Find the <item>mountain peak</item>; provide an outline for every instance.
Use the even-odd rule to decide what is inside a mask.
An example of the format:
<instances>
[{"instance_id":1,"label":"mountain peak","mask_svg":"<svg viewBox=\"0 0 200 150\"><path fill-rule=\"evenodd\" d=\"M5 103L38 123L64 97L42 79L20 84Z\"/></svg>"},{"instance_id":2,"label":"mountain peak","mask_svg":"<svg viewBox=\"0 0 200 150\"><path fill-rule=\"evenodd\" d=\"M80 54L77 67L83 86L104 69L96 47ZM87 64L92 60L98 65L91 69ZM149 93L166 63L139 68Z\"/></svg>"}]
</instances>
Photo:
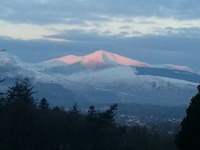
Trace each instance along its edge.
<instances>
[{"instance_id":1,"label":"mountain peak","mask_svg":"<svg viewBox=\"0 0 200 150\"><path fill-rule=\"evenodd\" d=\"M62 57L53 59L48 61L49 62L56 61L60 61L69 64L81 63L85 66L87 67L91 67L102 66L108 64L116 64L130 66L132 66L145 67L150 66L146 63L135 60L109 52L108 52L104 50L99 50L90 54L84 55L86 56L81 56L69 55Z\"/></svg>"}]
</instances>

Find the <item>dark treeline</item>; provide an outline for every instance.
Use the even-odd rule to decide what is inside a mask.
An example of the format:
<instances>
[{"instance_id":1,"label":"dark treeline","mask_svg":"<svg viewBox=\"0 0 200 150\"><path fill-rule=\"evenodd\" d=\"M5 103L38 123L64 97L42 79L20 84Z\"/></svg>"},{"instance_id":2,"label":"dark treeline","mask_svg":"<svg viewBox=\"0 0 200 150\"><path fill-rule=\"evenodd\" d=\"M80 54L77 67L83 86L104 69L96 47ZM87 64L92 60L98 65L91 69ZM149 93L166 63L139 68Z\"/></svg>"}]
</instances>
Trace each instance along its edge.
<instances>
[{"instance_id":1,"label":"dark treeline","mask_svg":"<svg viewBox=\"0 0 200 150\"><path fill-rule=\"evenodd\" d=\"M38 102L33 96L33 88L28 79L25 79L21 81L17 81L15 85L11 87L1 96L0 105L0 150L175 150L176 148L174 140L175 139L175 135L159 131L155 128L151 129L146 127L136 126L129 127L121 126L115 122L115 112L117 108L117 104L114 104L104 111L97 111L94 106L90 106L87 113L81 113L76 104L72 108L67 111L59 107L50 107L47 100L44 98Z\"/></svg>"}]
</instances>

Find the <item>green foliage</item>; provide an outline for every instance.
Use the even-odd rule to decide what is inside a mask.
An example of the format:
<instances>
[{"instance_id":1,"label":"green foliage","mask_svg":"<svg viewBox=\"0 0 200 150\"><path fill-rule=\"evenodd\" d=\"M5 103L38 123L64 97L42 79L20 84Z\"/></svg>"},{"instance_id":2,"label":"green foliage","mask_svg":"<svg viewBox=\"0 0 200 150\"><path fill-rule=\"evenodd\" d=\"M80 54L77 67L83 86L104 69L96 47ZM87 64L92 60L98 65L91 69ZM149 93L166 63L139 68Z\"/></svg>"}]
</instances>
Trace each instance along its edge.
<instances>
[{"instance_id":1,"label":"green foliage","mask_svg":"<svg viewBox=\"0 0 200 150\"><path fill-rule=\"evenodd\" d=\"M181 129L178 133L176 138L176 142L177 146L180 150L199 150L200 148L199 140L200 138L200 86L197 87L199 91L191 100L191 102L189 106L186 111L186 116L181 123Z\"/></svg>"}]
</instances>

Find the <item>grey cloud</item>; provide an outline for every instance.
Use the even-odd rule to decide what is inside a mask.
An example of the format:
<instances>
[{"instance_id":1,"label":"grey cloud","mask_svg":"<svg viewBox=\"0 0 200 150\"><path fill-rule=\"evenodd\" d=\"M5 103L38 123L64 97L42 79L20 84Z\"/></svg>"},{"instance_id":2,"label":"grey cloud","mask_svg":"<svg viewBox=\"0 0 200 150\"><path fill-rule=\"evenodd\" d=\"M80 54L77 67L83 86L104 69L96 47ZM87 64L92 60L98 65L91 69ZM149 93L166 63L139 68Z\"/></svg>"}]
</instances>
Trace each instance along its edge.
<instances>
[{"instance_id":1,"label":"grey cloud","mask_svg":"<svg viewBox=\"0 0 200 150\"><path fill-rule=\"evenodd\" d=\"M130 29L132 27L130 26L123 26L119 27L119 29Z\"/></svg>"},{"instance_id":2,"label":"grey cloud","mask_svg":"<svg viewBox=\"0 0 200 150\"><path fill-rule=\"evenodd\" d=\"M109 35L110 31L104 31L105 35L100 35L96 32L94 31L86 32L82 30L68 30L64 31L62 33L48 36L45 36L45 38L49 38L61 40L65 40L73 42L92 44L96 44L99 45L107 43L107 47L109 45L111 45L116 42L122 41L126 39L128 39L123 36L130 34L127 32L121 32L120 34L116 35Z\"/></svg>"},{"instance_id":3,"label":"grey cloud","mask_svg":"<svg viewBox=\"0 0 200 150\"><path fill-rule=\"evenodd\" d=\"M1 11L0 18L3 19L7 20L11 22L22 23L44 24L59 23L78 23L77 21L78 19L81 23L83 20L96 20L103 21L108 19L96 16L96 6L95 2L93 6L93 2L87 1L88 2L78 1L73 0L67 1L63 0L51 1L48 2L43 4L39 2L32 0L29 1L7 1L9 2L3 1L1 4L1 8L3 8L3 10L8 10L6 11ZM68 21L64 20L66 19L70 19Z\"/></svg>"},{"instance_id":4,"label":"grey cloud","mask_svg":"<svg viewBox=\"0 0 200 150\"><path fill-rule=\"evenodd\" d=\"M112 32L108 30L105 31L101 33L104 34L108 35L113 33Z\"/></svg>"},{"instance_id":5,"label":"grey cloud","mask_svg":"<svg viewBox=\"0 0 200 150\"><path fill-rule=\"evenodd\" d=\"M142 33L138 31L134 31L130 33L140 35L142 36Z\"/></svg>"},{"instance_id":6,"label":"grey cloud","mask_svg":"<svg viewBox=\"0 0 200 150\"><path fill-rule=\"evenodd\" d=\"M175 35L174 36L178 34L179 36L180 34L184 37L193 37L193 38L197 37L197 39L200 35L200 28L194 27L190 27L192 28L177 28L179 29L171 28L167 28L165 29L167 34L171 34L171 36Z\"/></svg>"},{"instance_id":7,"label":"grey cloud","mask_svg":"<svg viewBox=\"0 0 200 150\"><path fill-rule=\"evenodd\" d=\"M93 33L88 33L82 30L68 30L64 31L62 33L48 36L44 36L47 38L59 39L64 40L68 40L74 42L81 42L89 40L87 39L94 41L98 40L100 37L97 35Z\"/></svg>"},{"instance_id":8,"label":"grey cloud","mask_svg":"<svg viewBox=\"0 0 200 150\"><path fill-rule=\"evenodd\" d=\"M49 38L66 39L74 42L57 42L41 40L23 41L21 40L7 39L3 37L0 37L0 44L2 48L5 48L15 54L23 58L24 60L33 62L45 60L69 54L82 55L87 54L96 50L103 49L116 53L142 61L149 63L156 64L160 63L161 64L168 63L166 64L174 63L172 64L184 65L188 66L194 69L199 70L200 41L200 36L195 36L187 37L186 30L182 33L171 35L166 35L160 36L156 35L152 35L137 37L124 37L120 35L114 36L101 36L94 32L89 33L79 30L75 30L71 31L65 31L60 34L54 35L47 37ZM189 30L193 32L193 28Z\"/></svg>"},{"instance_id":9,"label":"grey cloud","mask_svg":"<svg viewBox=\"0 0 200 150\"><path fill-rule=\"evenodd\" d=\"M129 35L129 32L123 31L118 34L122 37Z\"/></svg>"},{"instance_id":10,"label":"grey cloud","mask_svg":"<svg viewBox=\"0 0 200 150\"><path fill-rule=\"evenodd\" d=\"M0 19L7 20L11 22L17 22L41 24L60 23L66 23L66 18L72 19L72 22L67 21L70 23L81 23L85 20L94 20L92 21L100 20L105 21L103 20L107 18L100 17L101 15L129 17L136 16L150 16L171 17L184 19L200 18L200 11L199 7L200 5L200 1L196 0L170 0L166 1L160 0L133 0L116 1L112 0L103 0L99 1L95 0L88 0L82 1L72 0L68 1L64 0L58 0L56 1L50 0L45 3L33 0L28 1L22 0L15 1L13 0L8 1L2 0L1 3Z\"/></svg>"},{"instance_id":11,"label":"grey cloud","mask_svg":"<svg viewBox=\"0 0 200 150\"><path fill-rule=\"evenodd\" d=\"M46 37L50 38L57 39L69 40L73 42L87 43L91 43L99 45L103 43L108 43L111 45L115 44L120 45L130 45L126 48L128 49L132 49L129 47L135 47L141 49L148 49L149 51L154 50L172 51L176 51L181 52L183 49L184 51L197 50L198 48L199 42L197 42L200 38L200 36L187 36L189 35L196 34L200 35L200 28L172 29L172 28L169 30L175 30L178 32L175 34L155 35L149 35L138 37L123 37L129 33L125 32L121 32L121 34L117 35L100 35L95 32L87 32L80 30L66 30L59 34L48 36ZM140 32L133 32L133 34L140 34Z\"/></svg>"}]
</instances>

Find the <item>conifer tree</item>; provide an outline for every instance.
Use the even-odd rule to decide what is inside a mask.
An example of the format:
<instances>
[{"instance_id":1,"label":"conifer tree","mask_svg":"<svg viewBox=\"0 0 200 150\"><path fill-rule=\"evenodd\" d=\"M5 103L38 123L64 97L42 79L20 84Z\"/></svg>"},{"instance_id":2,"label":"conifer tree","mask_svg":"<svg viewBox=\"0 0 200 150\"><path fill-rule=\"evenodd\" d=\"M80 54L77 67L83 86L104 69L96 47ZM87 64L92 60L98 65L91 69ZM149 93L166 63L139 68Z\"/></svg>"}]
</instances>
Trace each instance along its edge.
<instances>
[{"instance_id":1,"label":"conifer tree","mask_svg":"<svg viewBox=\"0 0 200 150\"><path fill-rule=\"evenodd\" d=\"M117 110L117 106L119 105L116 104L112 104L114 105L110 105L110 106L106 111L99 114L99 118L100 120L108 125L115 125L115 118L114 118L116 114L115 111Z\"/></svg>"},{"instance_id":2,"label":"conifer tree","mask_svg":"<svg viewBox=\"0 0 200 150\"><path fill-rule=\"evenodd\" d=\"M48 99L42 98L39 104L39 109L42 110L49 110L50 108L49 109L49 104L47 100Z\"/></svg>"},{"instance_id":3,"label":"conifer tree","mask_svg":"<svg viewBox=\"0 0 200 150\"><path fill-rule=\"evenodd\" d=\"M177 147L181 150L198 150L200 149L200 145L199 141L200 137L200 86L198 86L198 92L191 100L191 102L189 106L186 111L186 116L181 123L180 128L181 126L181 128L176 137L176 143Z\"/></svg>"},{"instance_id":4,"label":"conifer tree","mask_svg":"<svg viewBox=\"0 0 200 150\"><path fill-rule=\"evenodd\" d=\"M23 104L27 106L34 107L36 107L36 101L33 96L33 94L36 92L33 92L33 86L31 84L30 79L26 78L24 79L19 81L19 80L17 81L13 87L9 87L8 91L6 93L6 98L7 104Z\"/></svg>"},{"instance_id":5,"label":"conifer tree","mask_svg":"<svg viewBox=\"0 0 200 150\"><path fill-rule=\"evenodd\" d=\"M16 82L14 86L9 88L7 92L5 94L5 103L2 114L3 118L1 118L2 131L0 135L1 143L3 140L4 144L2 149L18 149L23 150L30 149L30 147L34 147L35 143L35 131L34 133L36 118L35 112L36 110L36 102L33 96L33 92L32 90L33 88L29 79L27 78L24 79Z\"/></svg>"}]
</instances>

